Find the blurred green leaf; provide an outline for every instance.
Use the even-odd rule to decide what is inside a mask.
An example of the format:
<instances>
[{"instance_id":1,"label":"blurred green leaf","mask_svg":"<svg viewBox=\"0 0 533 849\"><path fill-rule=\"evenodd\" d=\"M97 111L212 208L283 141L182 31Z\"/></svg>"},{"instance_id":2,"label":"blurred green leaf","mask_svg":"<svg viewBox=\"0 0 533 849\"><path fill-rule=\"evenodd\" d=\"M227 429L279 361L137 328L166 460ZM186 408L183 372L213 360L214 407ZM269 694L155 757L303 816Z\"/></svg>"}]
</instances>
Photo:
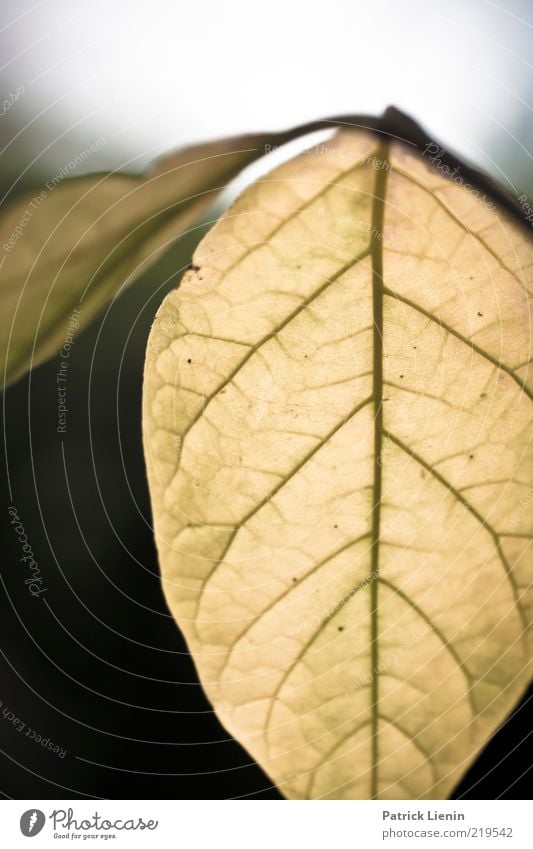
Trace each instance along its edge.
<instances>
[{"instance_id":1,"label":"blurred green leaf","mask_svg":"<svg viewBox=\"0 0 533 849\"><path fill-rule=\"evenodd\" d=\"M135 280L177 238L195 224L220 191L248 164L264 153L267 136L255 135L227 139L187 148L162 159L143 176L134 176L112 172L65 180L53 179L40 189L17 199L0 215L0 350L4 367L4 385L13 382L34 366L48 359L61 349L74 324L85 327L105 304ZM70 318L74 309L78 310L73 323Z\"/></svg>"}]
</instances>

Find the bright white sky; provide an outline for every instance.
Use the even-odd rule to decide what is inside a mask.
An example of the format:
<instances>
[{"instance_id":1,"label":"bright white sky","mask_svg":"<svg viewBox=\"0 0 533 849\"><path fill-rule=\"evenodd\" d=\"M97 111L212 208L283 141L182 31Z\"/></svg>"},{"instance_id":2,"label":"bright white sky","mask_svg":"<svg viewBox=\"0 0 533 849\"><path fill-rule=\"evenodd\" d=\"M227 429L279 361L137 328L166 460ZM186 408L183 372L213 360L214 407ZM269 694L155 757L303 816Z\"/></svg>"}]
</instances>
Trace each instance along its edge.
<instances>
[{"instance_id":1,"label":"bright white sky","mask_svg":"<svg viewBox=\"0 0 533 849\"><path fill-rule=\"evenodd\" d=\"M444 0L440 4L410 0L269 0L261 3L245 0L2 0L0 15L3 98L22 85L25 92L0 121L0 128L19 129L17 162L23 159L31 174L50 173L89 144L104 135L106 142L87 164L87 171L114 166L135 157L129 168L138 168L158 153L186 142L251 130L282 128L314 118L341 113L380 113L390 102L409 112L449 146L484 167L498 168L505 143L512 151L509 176L530 166L533 143L533 67L527 60L532 57L533 5L525 0ZM13 163L14 144L2 156L5 168Z\"/></svg>"}]
</instances>

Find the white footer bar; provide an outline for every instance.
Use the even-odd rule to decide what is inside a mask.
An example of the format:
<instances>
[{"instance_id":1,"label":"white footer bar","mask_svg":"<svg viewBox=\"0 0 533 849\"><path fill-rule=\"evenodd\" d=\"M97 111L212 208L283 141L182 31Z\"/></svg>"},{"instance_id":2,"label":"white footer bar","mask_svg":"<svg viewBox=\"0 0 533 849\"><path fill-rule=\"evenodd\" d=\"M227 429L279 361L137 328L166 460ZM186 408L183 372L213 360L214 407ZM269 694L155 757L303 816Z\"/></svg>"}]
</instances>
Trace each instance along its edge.
<instances>
[{"instance_id":1,"label":"white footer bar","mask_svg":"<svg viewBox=\"0 0 533 849\"><path fill-rule=\"evenodd\" d=\"M457 847L507 847L511 849L529 849L533 846L530 803L522 801L371 802L357 801L311 801L301 802L248 800L234 801L141 800L21 801L0 801L0 823L1 845L7 847L30 846L35 847L70 845L133 847L173 847L189 849L214 849L219 846L234 849L353 849L372 849L376 847Z\"/></svg>"}]
</instances>

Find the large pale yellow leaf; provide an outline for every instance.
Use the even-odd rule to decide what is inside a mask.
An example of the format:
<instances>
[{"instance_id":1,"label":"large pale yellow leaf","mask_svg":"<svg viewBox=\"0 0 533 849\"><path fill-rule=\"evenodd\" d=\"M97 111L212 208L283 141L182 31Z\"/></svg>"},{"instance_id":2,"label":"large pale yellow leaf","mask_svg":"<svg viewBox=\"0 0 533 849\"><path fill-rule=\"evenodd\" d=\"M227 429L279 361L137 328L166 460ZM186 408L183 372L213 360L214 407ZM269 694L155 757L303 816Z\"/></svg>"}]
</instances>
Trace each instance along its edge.
<instances>
[{"instance_id":1,"label":"large pale yellow leaf","mask_svg":"<svg viewBox=\"0 0 533 849\"><path fill-rule=\"evenodd\" d=\"M23 196L7 207L0 218L0 353L5 382L9 383L59 350L75 323L84 328L105 304L139 276L159 255L160 251L194 224L223 187L247 164L264 153L266 135L258 135L223 140L185 149L163 159L144 176L109 173L73 179L53 178L43 187ZM73 323L68 321L73 309L77 309Z\"/></svg>"},{"instance_id":2,"label":"large pale yellow leaf","mask_svg":"<svg viewBox=\"0 0 533 849\"><path fill-rule=\"evenodd\" d=\"M157 543L167 601L188 642L205 689L223 725L245 746L288 798L445 798L520 697L528 680L526 630L532 603L526 592L531 559L528 548L533 503L531 438L530 313L533 243L528 231L474 188L450 178L416 150L362 131L345 130L324 145L289 162L249 188L200 244L191 270L160 308L149 341L145 374L144 435Z\"/></svg>"}]
</instances>

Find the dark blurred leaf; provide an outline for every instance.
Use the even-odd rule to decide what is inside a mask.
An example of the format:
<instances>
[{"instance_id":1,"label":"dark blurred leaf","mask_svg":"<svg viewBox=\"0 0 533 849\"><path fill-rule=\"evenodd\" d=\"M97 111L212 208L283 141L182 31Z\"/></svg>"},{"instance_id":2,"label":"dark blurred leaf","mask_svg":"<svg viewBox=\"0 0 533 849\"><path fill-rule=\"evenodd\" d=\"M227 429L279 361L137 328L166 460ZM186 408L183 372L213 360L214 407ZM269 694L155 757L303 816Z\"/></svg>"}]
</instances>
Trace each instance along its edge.
<instances>
[{"instance_id":1,"label":"dark blurred leaf","mask_svg":"<svg viewBox=\"0 0 533 849\"><path fill-rule=\"evenodd\" d=\"M109 173L59 181L55 177L41 189L18 199L7 208L0 219L0 297L1 301L0 350L4 364L4 383L10 383L60 350L71 328L68 321L73 309L77 308L76 323L85 327L102 306L138 277L172 241L193 225L219 192L244 167L264 152L265 136L256 135L227 139L181 150L160 161L144 176Z\"/></svg>"}]
</instances>

